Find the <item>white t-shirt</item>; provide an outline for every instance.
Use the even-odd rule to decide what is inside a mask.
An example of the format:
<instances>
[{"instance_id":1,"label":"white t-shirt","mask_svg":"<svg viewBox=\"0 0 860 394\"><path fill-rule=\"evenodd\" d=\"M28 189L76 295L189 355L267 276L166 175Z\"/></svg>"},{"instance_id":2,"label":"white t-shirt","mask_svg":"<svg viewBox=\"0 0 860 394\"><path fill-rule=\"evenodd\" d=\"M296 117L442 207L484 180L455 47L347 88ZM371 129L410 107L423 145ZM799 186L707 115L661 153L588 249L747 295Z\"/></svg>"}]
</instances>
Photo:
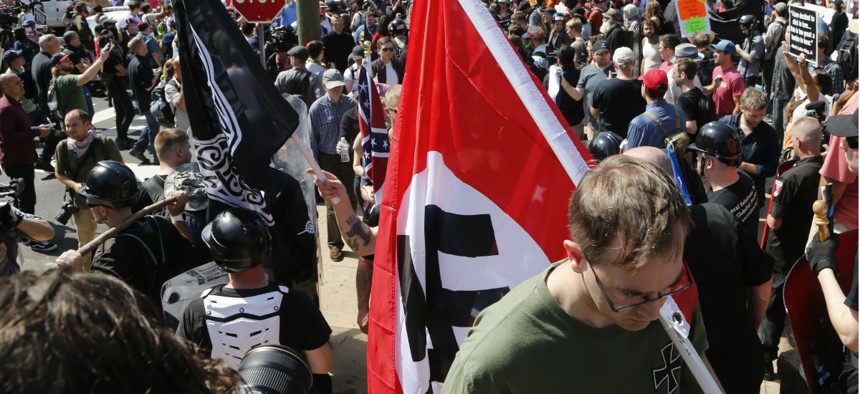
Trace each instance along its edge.
<instances>
[{"instance_id":1,"label":"white t-shirt","mask_svg":"<svg viewBox=\"0 0 860 394\"><path fill-rule=\"evenodd\" d=\"M359 70L357 66L353 64L345 70L343 75L346 88L347 91L351 92L354 81L357 79Z\"/></svg>"},{"instance_id":2,"label":"white t-shirt","mask_svg":"<svg viewBox=\"0 0 860 394\"><path fill-rule=\"evenodd\" d=\"M390 86L400 83L398 76L390 61L385 67L386 77L386 84Z\"/></svg>"},{"instance_id":3,"label":"white t-shirt","mask_svg":"<svg viewBox=\"0 0 860 394\"><path fill-rule=\"evenodd\" d=\"M811 103L809 99L805 98L803 102L793 111L792 119L792 123L805 116L807 112L806 105ZM819 93L819 98L818 102L822 101L826 101L825 108L825 116L830 115L833 101L832 97Z\"/></svg>"},{"instance_id":4,"label":"white t-shirt","mask_svg":"<svg viewBox=\"0 0 860 394\"><path fill-rule=\"evenodd\" d=\"M645 72L656 67L657 69L662 62L662 59L658 49L659 42L655 42L654 44L650 44L647 38L643 38L641 47L643 55L642 61L644 64L644 68Z\"/></svg>"}]
</instances>

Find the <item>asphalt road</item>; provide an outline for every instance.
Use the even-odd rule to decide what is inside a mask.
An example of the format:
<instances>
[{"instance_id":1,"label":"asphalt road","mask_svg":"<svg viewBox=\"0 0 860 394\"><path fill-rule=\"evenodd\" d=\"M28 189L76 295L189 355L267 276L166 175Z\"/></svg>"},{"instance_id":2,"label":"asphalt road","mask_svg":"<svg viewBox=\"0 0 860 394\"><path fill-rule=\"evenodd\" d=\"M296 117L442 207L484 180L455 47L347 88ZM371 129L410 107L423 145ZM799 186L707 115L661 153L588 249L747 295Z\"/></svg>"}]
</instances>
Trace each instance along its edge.
<instances>
[{"instance_id":1,"label":"asphalt road","mask_svg":"<svg viewBox=\"0 0 860 394\"><path fill-rule=\"evenodd\" d=\"M21 266L22 270L30 270L38 272L54 267L54 260L65 250L77 248L77 240L71 219L67 225L63 225L56 221L55 217L59 214L63 199L65 187L55 179L41 180L49 173L36 169L35 187L37 197L36 214L51 222L55 229L56 235L52 241L58 245L57 249L48 253L38 253L22 245L19 261L23 260ZM102 135L115 138L116 134L114 110L109 105L105 98L93 97L95 111L93 124ZM130 156L127 151L121 151L124 161L134 171L138 178L142 180L155 174L158 166L152 165L139 165L139 160ZM135 138L146 125L145 119L141 116L137 116L129 132L131 137ZM4 173L0 178L0 182L9 182L9 177ZM101 232L107 229L104 225L100 225L97 231ZM37 142L37 151L41 152L42 147Z\"/></svg>"}]
</instances>

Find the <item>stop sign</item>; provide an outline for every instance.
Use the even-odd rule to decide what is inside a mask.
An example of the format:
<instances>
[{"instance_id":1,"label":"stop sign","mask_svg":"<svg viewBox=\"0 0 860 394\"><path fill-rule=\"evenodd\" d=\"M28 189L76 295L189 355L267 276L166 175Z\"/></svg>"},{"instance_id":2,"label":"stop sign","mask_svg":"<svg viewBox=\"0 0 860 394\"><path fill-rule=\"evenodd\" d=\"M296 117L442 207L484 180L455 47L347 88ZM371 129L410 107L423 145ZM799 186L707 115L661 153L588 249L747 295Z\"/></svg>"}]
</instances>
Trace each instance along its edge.
<instances>
[{"instance_id":1,"label":"stop sign","mask_svg":"<svg viewBox=\"0 0 860 394\"><path fill-rule=\"evenodd\" d=\"M286 4L286 0L231 0L232 7L244 17L248 22L255 23L270 23L278 14Z\"/></svg>"}]
</instances>

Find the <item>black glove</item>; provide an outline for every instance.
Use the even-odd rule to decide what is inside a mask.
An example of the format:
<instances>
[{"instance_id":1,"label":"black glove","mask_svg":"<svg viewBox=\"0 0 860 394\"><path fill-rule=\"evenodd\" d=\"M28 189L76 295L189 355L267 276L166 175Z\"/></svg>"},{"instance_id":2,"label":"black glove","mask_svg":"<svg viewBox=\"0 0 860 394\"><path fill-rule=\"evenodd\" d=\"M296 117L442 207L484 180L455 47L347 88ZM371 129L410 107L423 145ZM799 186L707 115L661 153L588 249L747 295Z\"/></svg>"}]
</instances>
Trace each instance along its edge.
<instances>
[{"instance_id":1,"label":"black glove","mask_svg":"<svg viewBox=\"0 0 860 394\"><path fill-rule=\"evenodd\" d=\"M820 271L824 269L829 268L833 270L835 274L838 274L838 267L836 259L836 253L839 242L838 234L833 233L828 240L822 243L817 233L813 237L812 241L807 247L806 252L806 256L812 270L817 278Z\"/></svg>"},{"instance_id":2,"label":"black glove","mask_svg":"<svg viewBox=\"0 0 860 394\"><path fill-rule=\"evenodd\" d=\"M0 232L4 233L9 231L13 229L17 224L15 220L12 215L12 206L8 202L0 203Z\"/></svg>"}]
</instances>

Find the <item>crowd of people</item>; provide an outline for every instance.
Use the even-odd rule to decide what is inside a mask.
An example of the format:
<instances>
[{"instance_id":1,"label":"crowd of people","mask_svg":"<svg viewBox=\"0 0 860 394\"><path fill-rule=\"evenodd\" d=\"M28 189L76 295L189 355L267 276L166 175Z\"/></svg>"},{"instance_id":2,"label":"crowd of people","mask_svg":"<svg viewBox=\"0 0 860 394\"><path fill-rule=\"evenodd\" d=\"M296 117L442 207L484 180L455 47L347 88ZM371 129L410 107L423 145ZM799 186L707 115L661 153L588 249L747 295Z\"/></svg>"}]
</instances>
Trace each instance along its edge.
<instances>
[{"instance_id":1,"label":"crowd of people","mask_svg":"<svg viewBox=\"0 0 860 394\"><path fill-rule=\"evenodd\" d=\"M596 160L571 198L567 257L521 285L480 315L450 368L445 387L449 392L567 391L572 380L584 391L626 392L694 384L674 352L664 353L669 339L655 319L667 296L698 286L698 304L689 317L691 342L723 389L730 393L758 392L762 381L778 379L773 366L786 325L782 293L787 273L805 255L824 292L833 326L846 347L846 366L836 384L857 392L857 273L848 297L839 288L835 257L839 233L857 229L857 68L840 63L839 51L857 52L856 29L850 30L846 9L856 17L856 2L827 1L834 12L830 24L818 24L817 63L790 53L787 2L763 2L761 12L737 18L738 42L712 34L682 35L674 0L566 0L539 4L500 0L484 2L526 67L543 86L572 133L586 144ZM0 109L0 169L25 185L16 206L0 205L0 230L4 230L0 272L0 328L16 333L0 341L8 356L0 364L3 392L25 392L25 386L42 387L48 369L61 369L70 386L110 391L147 383L123 379L122 358L83 357L115 375L97 380L35 350L42 342L55 343L59 351L106 351L96 335L117 325L143 357L164 358L183 372L153 391L207 391L235 384L236 376L205 361L210 357L235 370L246 351L265 343L281 343L302 352L313 374L313 391L332 392L330 329L318 306L316 241L311 218L284 207L305 202L297 180L273 168L265 198L275 224L270 228L253 210L230 208L210 215L167 178L194 173L193 138L184 100L176 24L170 3L128 1L129 15L121 22L104 15L99 1L72 3L65 32L40 31L24 17L11 40L3 43ZM356 277L357 325L366 334L379 212L359 130L358 79L366 62L380 92L389 134L393 133L406 67L412 3L399 0L330 0L320 4L320 38L273 53L273 84L308 124L310 150L323 171L315 183L326 206L327 246L331 261L343 261L345 245L359 256ZM51 224L36 215L35 168L45 171L67 191L65 210L74 223L79 249L95 238L98 223L113 227L129 221L143 207L172 197L166 207L140 219L90 253L66 250L57 259L60 268L38 275L21 271L15 259L19 240L37 252L49 253L57 249ZM160 289L167 279L212 260L229 274L228 283L208 290L189 305L172 333L160 320ZM826 184L832 185L833 237L822 243L810 208ZM116 138L106 137L93 126L93 97L106 97L115 114ZM230 14L251 50L260 51L263 31L231 9ZM89 324L79 344L61 343L54 328L65 320ZM158 165L156 176L140 181L121 156L124 149L142 165ZM297 5L289 0L273 25L297 31ZM107 315L99 315L81 302L102 292L117 298L98 302ZM147 121L137 140L128 134L138 114ZM669 377L658 381L650 366L667 363ZM31 364L30 375L10 372L21 363ZM681 177L689 203L673 179ZM760 217L768 229L762 247ZM673 167L666 147L678 158ZM621 377L606 380L607 370Z\"/></svg>"}]
</instances>

